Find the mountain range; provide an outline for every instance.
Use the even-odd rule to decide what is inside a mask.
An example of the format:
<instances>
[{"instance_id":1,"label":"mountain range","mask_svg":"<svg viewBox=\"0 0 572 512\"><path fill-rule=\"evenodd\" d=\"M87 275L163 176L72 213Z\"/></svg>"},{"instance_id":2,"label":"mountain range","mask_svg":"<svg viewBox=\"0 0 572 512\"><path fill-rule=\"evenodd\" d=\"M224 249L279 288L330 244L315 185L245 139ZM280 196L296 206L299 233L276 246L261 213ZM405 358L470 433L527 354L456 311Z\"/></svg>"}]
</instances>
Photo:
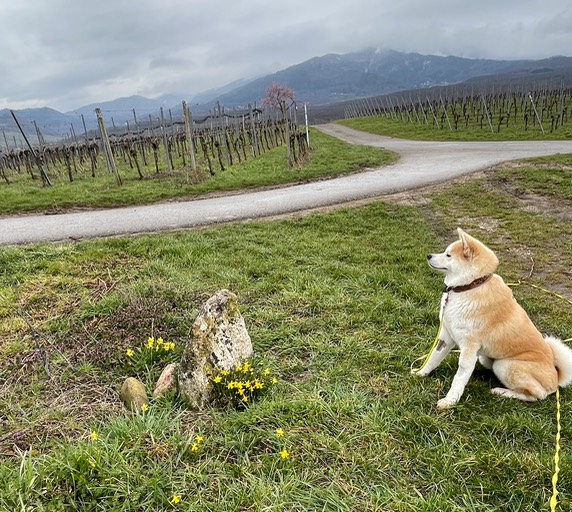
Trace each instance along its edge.
<instances>
[{"instance_id":1,"label":"mountain range","mask_svg":"<svg viewBox=\"0 0 572 512\"><path fill-rule=\"evenodd\" d=\"M135 122L134 110L139 123L149 122L149 115L155 120L161 107L165 108L165 116L181 117L181 100L186 99L194 114L207 113L218 101L228 109L259 103L264 96L269 85L275 81L294 90L296 99L315 107L322 107L358 98L462 83L467 81L504 83L512 81L516 83L549 80L568 85L572 84L572 57L556 57L540 60L503 60L473 59L451 56L446 57L384 50L367 49L363 51L345 54L330 54L314 58L266 76L244 79L192 96L181 94L169 94L153 99L135 96L84 106L70 112L62 113L50 108L24 109L15 112L25 132L34 140L37 127L46 140L55 140L70 134L72 129L79 138L84 132L84 126L88 131L96 127L95 107L101 108L107 125L123 126ZM8 109L0 110L0 130L4 132L5 143L18 132Z\"/></svg>"}]
</instances>

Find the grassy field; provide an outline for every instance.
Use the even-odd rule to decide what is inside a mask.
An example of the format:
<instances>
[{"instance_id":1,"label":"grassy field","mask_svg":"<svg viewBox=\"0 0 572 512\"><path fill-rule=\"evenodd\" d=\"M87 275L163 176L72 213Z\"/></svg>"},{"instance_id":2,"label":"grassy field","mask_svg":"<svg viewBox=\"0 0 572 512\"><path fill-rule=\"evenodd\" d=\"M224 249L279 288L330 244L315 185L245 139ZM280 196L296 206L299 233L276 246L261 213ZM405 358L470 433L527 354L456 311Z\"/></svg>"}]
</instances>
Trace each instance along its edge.
<instances>
[{"instance_id":1,"label":"grassy field","mask_svg":"<svg viewBox=\"0 0 572 512\"><path fill-rule=\"evenodd\" d=\"M408 139L421 140L454 141L466 141L481 140L485 141L502 140L563 140L572 138L572 128L568 127L560 128L552 133L548 131L543 134L538 126L525 130L521 127L502 128L500 132L491 132L489 128L482 129L475 127L466 129L452 130L446 128L438 128L431 125L422 124L396 119L376 116L372 117L355 118L336 121L339 123L356 129L378 134Z\"/></svg>"},{"instance_id":2,"label":"grassy field","mask_svg":"<svg viewBox=\"0 0 572 512\"><path fill-rule=\"evenodd\" d=\"M29 175L11 176L12 184L0 183L2 198L0 202L0 216L26 212L38 212L55 213L72 208L95 208L125 206L177 199L191 198L206 194L314 180L360 170L366 167L382 165L391 162L395 156L375 148L360 148L342 143L312 128L310 136L313 150L309 158L303 165L293 168L287 168L286 147L279 147L265 153L260 157L233 166L207 179L208 173L202 173L199 183L187 182L187 172L182 167L171 173L165 170L147 173L144 180L139 179L137 171L129 168L126 164L121 166L123 186L117 186L113 175L100 170L93 179L89 171L78 172L70 184L65 173L62 168L58 177L52 169L50 176L53 182L53 187L42 187L40 179L32 180ZM104 169L103 158L100 154L100 169Z\"/></svg>"},{"instance_id":3,"label":"grassy field","mask_svg":"<svg viewBox=\"0 0 572 512\"><path fill-rule=\"evenodd\" d=\"M309 510L340 511L548 511L553 467L556 404L553 396L540 403L526 404L491 396L494 376L477 368L458 407L439 412L434 405L447 391L457 367L453 355L430 377L422 380L410 375L410 369L419 365L437 332L441 277L427 267L425 254L442 250L453 238L459 225L491 246L502 261L498 272L509 282L523 281L513 291L541 330L569 339L571 303L536 286L571 299L572 244L570 154L501 168L440 186L359 207L271 222L250 222L181 233L0 248L0 510L159 511ZM174 395L151 403L147 412L134 416L125 413L117 390L126 376L137 376L150 388L163 364L131 366L126 351L144 348L149 335L174 342L178 354L201 304L221 287L235 291L258 358L279 380L268 393L242 410L212 408L196 413L184 409ZM572 507L571 393L563 389L560 511Z\"/></svg>"}]
</instances>

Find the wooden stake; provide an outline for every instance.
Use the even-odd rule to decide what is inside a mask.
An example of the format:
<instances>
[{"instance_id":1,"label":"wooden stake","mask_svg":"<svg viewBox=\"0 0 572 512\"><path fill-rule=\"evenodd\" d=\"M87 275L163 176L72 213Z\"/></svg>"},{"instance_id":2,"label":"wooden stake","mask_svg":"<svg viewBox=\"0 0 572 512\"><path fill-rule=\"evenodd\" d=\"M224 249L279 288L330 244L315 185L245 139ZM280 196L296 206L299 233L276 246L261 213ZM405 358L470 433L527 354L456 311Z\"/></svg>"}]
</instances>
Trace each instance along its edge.
<instances>
[{"instance_id":1,"label":"wooden stake","mask_svg":"<svg viewBox=\"0 0 572 512\"><path fill-rule=\"evenodd\" d=\"M171 157L168 144L165 122L163 110L163 107L160 107L160 116L162 136L163 143L166 155L166 160L169 172L172 172L173 168Z\"/></svg>"},{"instance_id":2,"label":"wooden stake","mask_svg":"<svg viewBox=\"0 0 572 512\"><path fill-rule=\"evenodd\" d=\"M187 106L187 102L183 100L182 105L185 127L185 132L189 149L191 164L191 168L194 178L197 174L197 170L195 153L192 134L192 120L190 110ZM189 180L187 174L187 183Z\"/></svg>"},{"instance_id":3,"label":"wooden stake","mask_svg":"<svg viewBox=\"0 0 572 512\"><path fill-rule=\"evenodd\" d=\"M48 176L45 172L42 165L42 157L38 155L31 145L24 132L13 110L9 110L15 122L27 145L35 159L37 165L41 176L42 180L44 186L53 186Z\"/></svg>"},{"instance_id":4,"label":"wooden stake","mask_svg":"<svg viewBox=\"0 0 572 512\"><path fill-rule=\"evenodd\" d=\"M96 108L95 110L99 128L102 139L102 145L109 171L113 173L115 177L116 183L118 186L122 186L122 181L118 171L117 167L112 151L108 135L105 126L102 114L100 109Z\"/></svg>"}]
</instances>

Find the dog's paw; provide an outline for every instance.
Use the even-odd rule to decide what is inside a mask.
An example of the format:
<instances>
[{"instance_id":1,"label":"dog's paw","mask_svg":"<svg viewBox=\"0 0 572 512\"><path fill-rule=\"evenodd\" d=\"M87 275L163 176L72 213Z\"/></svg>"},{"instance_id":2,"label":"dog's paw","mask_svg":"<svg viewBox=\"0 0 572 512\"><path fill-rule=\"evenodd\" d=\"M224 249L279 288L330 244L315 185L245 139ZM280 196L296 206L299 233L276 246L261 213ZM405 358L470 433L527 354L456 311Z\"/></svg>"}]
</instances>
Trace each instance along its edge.
<instances>
[{"instance_id":1,"label":"dog's paw","mask_svg":"<svg viewBox=\"0 0 572 512\"><path fill-rule=\"evenodd\" d=\"M453 406L458 402L456 401L445 397L437 402L437 408L442 410L445 409L451 408Z\"/></svg>"},{"instance_id":2,"label":"dog's paw","mask_svg":"<svg viewBox=\"0 0 572 512\"><path fill-rule=\"evenodd\" d=\"M497 388L493 388L490 390L492 394L506 397L511 396L511 392L509 389L500 387L495 387Z\"/></svg>"},{"instance_id":3,"label":"dog's paw","mask_svg":"<svg viewBox=\"0 0 572 512\"><path fill-rule=\"evenodd\" d=\"M424 369L419 370L412 369L411 372L412 375L419 377L424 377L430 374L428 373L430 372L423 370Z\"/></svg>"},{"instance_id":4,"label":"dog's paw","mask_svg":"<svg viewBox=\"0 0 572 512\"><path fill-rule=\"evenodd\" d=\"M510 389L499 387L490 389L492 394L507 398L515 398L524 401L530 401L530 402L545 398L547 394L540 396L535 397L533 396L523 394L525 393L520 393Z\"/></svg>"}]
</instances>

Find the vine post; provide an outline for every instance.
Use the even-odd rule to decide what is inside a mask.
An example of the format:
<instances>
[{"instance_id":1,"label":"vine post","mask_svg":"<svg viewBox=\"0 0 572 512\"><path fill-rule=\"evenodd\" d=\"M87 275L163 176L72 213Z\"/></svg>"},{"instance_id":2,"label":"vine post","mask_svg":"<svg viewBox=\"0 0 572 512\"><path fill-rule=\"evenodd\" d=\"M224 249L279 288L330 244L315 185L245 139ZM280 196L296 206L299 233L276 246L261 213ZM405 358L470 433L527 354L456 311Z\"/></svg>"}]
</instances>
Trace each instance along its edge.
<instances>
[{"instance_id":1,"label":"vine post","mask_svg":"<svg viewBox=\"0 0 572 512\"><path fill-rule=\"evenodd\" d=\"M163 107L160 107L160 118L162 138L163 143L165 151L165 155L168 171L172 173L173 167L167 136Z\"/></svg>"},{"instance_id":2,"label":"vine post","mask_svg":"<svg viewBox=\"0 0 572 512\"><path fill-rule=\"evenodd\" d=\"M193 177L196 177L197 168L196 161L195 152L193 143L192 128L192 120L190 111L185 100L183 100L182 105L185 128L185 132L188 144L190 156L191 164L191 170L193 174ZM187 183L189 180L188 173L187 175Z\"/></svg>"},{"instance_id":3,"label":"vine post","mask_svg":"<svg viewBox=\"0 0 572 512\"><path fill-rule=\"evenodd\" d=\"M122 186L122 181L120 176L118 170L111 147L108 135L105 126L101 110L99 107L95 109L98 125L102 140L102 144L108 170L114 174L117 186Z\"/></svg>"},{"instance_id":4,"label":"vine post","mask_svg":"<svg viewBox=\"0 0 572 512\"><path fill-rule=\"evenodd\" d=\"M26 143L35 160L39 170L42 180L43 186L51 186L52 184L48 176L44 170L42 164L42 156L38 156L38 155L30 143L23 130L13 110L9 110L14 120Z\"/></svg>"},{"instance_id":5,"label":"vine post","mask_svg":"<svg viewBox=\"0 0 572 512\"><path fill-rule=\"evenodd\" d=\"M304 109L305 123L306 139L307 143L307 147L310 148L309 126L308 121L307 104L308 103L304 102Z\"/></svg>"}]
</instances>

